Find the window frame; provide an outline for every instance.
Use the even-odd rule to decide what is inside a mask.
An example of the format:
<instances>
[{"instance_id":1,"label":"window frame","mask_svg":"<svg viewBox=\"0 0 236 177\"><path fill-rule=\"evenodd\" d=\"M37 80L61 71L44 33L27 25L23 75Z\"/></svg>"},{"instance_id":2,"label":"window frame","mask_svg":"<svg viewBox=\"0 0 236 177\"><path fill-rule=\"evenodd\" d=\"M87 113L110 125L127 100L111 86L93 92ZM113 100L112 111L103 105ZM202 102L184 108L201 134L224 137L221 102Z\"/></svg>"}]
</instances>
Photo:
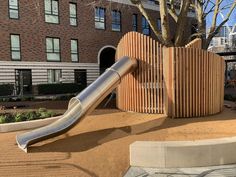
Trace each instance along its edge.
<instances>
[{"instance_id":1,"label":"window frame","mask_svg":"<svg viewBox=\"0 0 236 177\"><path fill-rule=\"evenodd\" d=\"M45 21L44 19L45 23L54 24L60 24L60 13L59 4L59 0L48 0L51 2L50 13L47 13L46 9L46 5L45 1L47 0L44 0L44 15ZM46 16L50 16L57 17L58 22L57 23L53 22L50 22L45 19L47 19ZM57 15L53 14L54 10L53 12L53 2L52 4L53 1L57 2L57 8L58 10Z\"/></svg>"},{"instance_id":2,"label":"window frame","mask_svg":"<svg viewBox=\"0 0 236 177\"><path fill-rule=\"evenodd\" d=\"M149 36L151 35L151 31L150 26L147 20L144 16L142 16L142 34L146 35ZM148 28L148 34L145 34L144 31L145 30L147 30ZM143 22L145 22L145 24L143 24ZM144 20L145 21L143 21L143 20Z\"/></svg>"},{"instance_id":3,"label":"window frame","mask_svg":"<svg viewBox=\"0 0 236 177\"><path fill-rule=\"evenodd\" d=\"M78 26L78 12L77 3L73 2L69 2L69 12L70 26L76 26L74 27ZM75 13L76 11L75 17L73 17L71 16L71 12L70 7L71 5L75 5ZM72 25L71 23L71 19L75 19L76 23L76 25Z\"/></svg>"},{"instance_id":4,"label":"window frame","mask_svg":"<svg viewBox=\"0 0 236 177\"><path fill-rule=\"evenodd\" d=\"M60 78L62 78L62 69L47 69L47 83L51 84L60 83ZM53 82L49 82L49 71L53 71ZM55 78L56 74L56 71L60 71L60 76L58 82L55 81L56 79L55 80L56 76Z\"/></svg>"},{"instance_id":5,"label":"window frame","mask_svg":"<svg viewBox=\"0 0 236 177\"><path fill-rule=\"evenodd\" d=\"M61 62L61 44L60 39L61 38L57 37L46 36L45 41L45 46L46 56L47 62ZM59 52L48 52L47 49L48 51L47 44L47 38L56 39L60 40L59 41ZM49 53L58 53L59 55L59 60L48 60L47 54ZM52 44L52 50L54 51L55 50L54 47L54 41Z\"/></svg>"},{"instance_id":6,"label":"window frame","mask_svg":"<svg viewBox=\"0 0 236 177\"><path fill-rule=\"evenodd\" d=\"M161 22L161 18L157 18L157 28L161 33L162 27Z\"/></svg>"},{"instance_id":7,"label":"window frame","mask_svg":"<svg viewBox=\"0 0 236 177\"><path fill-rule=\"evenodd\" d=\"M132 16L132 30L137 32L138 30L138 14L133 13ZM135 17L135 18L134 19L134 17ZM135 23L134 24L134 22L135 22Z\"/></svg>"},{"instance_id":8,"label":"window frame","mask_svg":"<svg viewBox=\"0 0 236 177\"><path fill-rule=\"evenodd\" d=\"M115 32L121 32L122 30L122 22L121 15L121 11L117 10L112 10L111 13L112 19L111 26L111 30ZM113 25L118 25L120 27L119 30L115 30L113 27ZM114 16L115 14L115 19L113 19L113 13L115 13ZM116 17L118 17L117 13L118 15L119 13L119 18ZM118 19L120 20L117 20Z\"/></svg>"},{"instance_id":9,"label":"window frame","mask_svg":"<svg viewBox=\"0 0 236 177\"><path fill-rule=\"evenodd\" d=\"M17 7L16 5L17 9L11 8L10 4L10 0L8 0L8 13L9 19L13 19L17 20L20 19L20 15L19 10L20 9L19 6L19 0L15 0L17 1ZM11 17L11 12L10 11L12 10L17 11L17 16L19 17L15 18Z\"/></svg>"},{"instance_id":10,"label":"window frame","mask_svg":"<svg viewBox=\"0 0 236 177\"><path fill-rule=\"evenodd\" d=\"M21 61L22 60L21 51L21 39L20 34L11 33L10 36L10 46L11 60L14 61ZM11 36L12 36L15 35L19 36L19 50L12 50L12 41ZM18 59L13 59L12 55L13 57L12 52L19 52L20 54L20 58Z\"/></svg>"},{"instance_id":11,"label":"window frame","mask_svg":"<svg viewBox=\"0 0 236 177\"><path fill-rule=\"evenodd\" d=\"M94 21L95 29L100 30L106 30L106 9L102 7L95 7L94 16ZM102 19L100 15L100 11L103 10L104 10L104 22L100 19ZM103 23L104 24L104 28L98 28L96 25L96 23ZM99 16L97 21L96 19L96 13L97 15L96 11L99 10Z\"/></svg>"},{"instance_id":12,"label":"window frame","mask_svg":"<svg viewBox=\"0 0 236 177\"><path fill-rule=\"evenodd\" d=\"M77 53L73 53L72 51L72 45L70 51L71 58L71 62L73 62L78 63L79 61L79 50L78 39L71 38L73 39L70 40L70 44L72 40L73 42L73 40L77 42ZM73 61L72 59L72 55L74 54L77 54L77 61Z\"/></svg>"}]
</instances>

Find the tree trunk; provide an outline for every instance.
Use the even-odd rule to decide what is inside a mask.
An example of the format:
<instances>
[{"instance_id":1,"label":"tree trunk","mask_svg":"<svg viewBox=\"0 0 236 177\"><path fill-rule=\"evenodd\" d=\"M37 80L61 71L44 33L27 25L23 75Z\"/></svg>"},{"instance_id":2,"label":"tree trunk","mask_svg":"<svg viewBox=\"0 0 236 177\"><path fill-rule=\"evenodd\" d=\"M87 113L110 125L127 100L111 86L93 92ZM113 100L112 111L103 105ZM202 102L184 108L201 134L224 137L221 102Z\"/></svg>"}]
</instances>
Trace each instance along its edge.
<instances>
[{"instance_id":1,"label":"tree trunk","mask_svg":"<svg viewBox=\"0 0 236 177\"><path fill-rule=\"evenodd\" d=\"M189 9L190 4L190 0L183 0L180 13L178 17L177 23L177 27L175 35L175 46L181 46L185 45L185 31L187 24L187 16Z\"/></svg>"},{"instance_id":2,"label":"tree trunk","mask_svg":"<svg viewBox=\"0 0 236 177\"><path fill-rule=\"evenodd\" d=\"M173 44L171 40L170 28L169 24L169 20L168 13L167 4L166 0L159 0L160 8L160 12L162 27L162 35L164 42L165 45L169 47L169 46L173 46Z\"/></svg>"}]
</instances>

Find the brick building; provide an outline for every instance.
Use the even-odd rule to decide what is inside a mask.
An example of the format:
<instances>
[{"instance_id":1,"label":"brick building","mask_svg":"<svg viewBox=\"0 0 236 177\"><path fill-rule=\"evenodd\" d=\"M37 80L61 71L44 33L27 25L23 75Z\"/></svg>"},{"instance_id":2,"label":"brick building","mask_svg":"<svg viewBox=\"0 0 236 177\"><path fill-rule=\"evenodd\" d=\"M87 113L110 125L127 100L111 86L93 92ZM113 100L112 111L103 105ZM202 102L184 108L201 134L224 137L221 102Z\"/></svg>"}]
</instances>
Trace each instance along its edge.
<instances>
[{"instance_id":1,"label":"brick building","mask_svg":"<svg viewBox=\"0 0 236 177\"><path fill-rule=\"evenodd\" d=\"M132 6L130 2L126 0L112 0L94 1L90 0L86 1L78 0L36 0L32 1L24 0L6 0L0 2L0 83L13 83L16 87L16 93L19 93L20 88L24 87L24 93L30 93L33 86L38 84L60 82L83 82L83 84L89 84L94 81L105 68L110 66L114 61L115 49L118 42L123 35L128 32L134 30L153 36L149 26L136 7ZM160 19L157 12L160 7L151 1L146 1L145 7L156 21L160 29Z\"/></svg>"}]
</instances>

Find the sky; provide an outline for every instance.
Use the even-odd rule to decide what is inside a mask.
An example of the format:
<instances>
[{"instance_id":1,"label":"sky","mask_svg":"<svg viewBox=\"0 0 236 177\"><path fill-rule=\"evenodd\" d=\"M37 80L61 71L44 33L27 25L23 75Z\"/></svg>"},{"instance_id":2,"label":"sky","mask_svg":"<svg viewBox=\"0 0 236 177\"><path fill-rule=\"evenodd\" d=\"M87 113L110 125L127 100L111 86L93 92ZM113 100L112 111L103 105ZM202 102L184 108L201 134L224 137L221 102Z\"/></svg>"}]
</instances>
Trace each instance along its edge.
<instances>
[{"instance_id":1,"label":"sky","mask_svg":"<svg viewBox=\"0 0 236 177\"><path fill-rule=\"evenodd\" d=\"M235 8L232 14L231 15L231 16L227 24L230 26L232 26L236 24L236 8ZM207 27L209 27L211 25L212 21L212 19L213 13L211 13L208 17L206 21L207 23ZM230 3L231 2L233 1L231 0L223 0L222 5L223 6L224 6ZM217 24L218 24L223 21L223 20L221 16L222 15L218 15L218 17ZM225 17L226 16L229 10L229 9L222 11L222 13Z\"/></svg>"}]
</instances>

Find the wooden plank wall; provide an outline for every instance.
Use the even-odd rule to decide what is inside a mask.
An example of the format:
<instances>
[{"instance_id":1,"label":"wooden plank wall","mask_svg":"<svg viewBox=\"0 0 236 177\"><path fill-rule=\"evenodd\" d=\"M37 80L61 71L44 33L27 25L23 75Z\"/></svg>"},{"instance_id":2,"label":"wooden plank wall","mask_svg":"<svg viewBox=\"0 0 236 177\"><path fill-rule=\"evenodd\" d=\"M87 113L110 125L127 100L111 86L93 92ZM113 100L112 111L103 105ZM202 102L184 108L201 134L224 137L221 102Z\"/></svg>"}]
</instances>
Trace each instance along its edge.
<instances>
[{"instance_id":1,"label":"wooden plank wall","mask_svg":"<svg viewBox=\"0 0 236 177\"><path fill-rule=\"evenodd\" d=\"M224 62L223 58L213 53L201 49L201 40L197 39L184 47L176 47L166 48L161 45L149 37L136 32L128 32L120 41L117 48L116 58L118 59L124 56L129 56L138 60L138 69L133 73L123 77L121 82L117 89L117 107L122 110L146 113L156 113L160 114L164 113L173 118L186 117L196 117L214 114L222 111L224 96Z\"/></svg>"},{"instance_id":2,"label":"wooden plank wall","mask_svg":"<svg viewBox=\"0 0 236 177\"><path fill-rule=\"evenodd\" d=\"M164 113L164 104L163 81L163 53L162 46L157 42L149 37L136 32L129 32L122 38L118 45L117 49L116 58L118 59L124 56L129 56L138 59L138 69L133 73L128 75L123 78L121 83L117 89L117 107L122 110L129 111L139 112L144 113L157 113L161 114Z\"/></svg>"},{"instance_id":3,"label":"wooden plank wall","mask_svg":"<svg viewBox=\"0 0 236 177\"><path fill-rule=\"evenodd\" d=\"M172 75L167 73L166 78L171 80L167 86L168 94L167 104L172 107L166 110L168 116L173 117L196 117L210 115L215 114L222 111L223 107L224 95L224 62L223 58L213 53L203 50L196 48L179 48L175 47L166 49L165 52L168 53L167 57L170 56L169 59L164 61L165 65L165 70L172 70ZM169 95L171 91L172 95Z\"/></svg>"},{"instance_id":4,"label":"wooden plank wall","mask_svg":"<svg viewBox=\"0 0 236 177\"><path fill-rule=\"evenodd\" d=\"M185 47L190 48L195 48L202 49L202 40L199 38L197 38L191 41L191 42L186 45L185 46Z\"/></svg>"}]
</instances>

